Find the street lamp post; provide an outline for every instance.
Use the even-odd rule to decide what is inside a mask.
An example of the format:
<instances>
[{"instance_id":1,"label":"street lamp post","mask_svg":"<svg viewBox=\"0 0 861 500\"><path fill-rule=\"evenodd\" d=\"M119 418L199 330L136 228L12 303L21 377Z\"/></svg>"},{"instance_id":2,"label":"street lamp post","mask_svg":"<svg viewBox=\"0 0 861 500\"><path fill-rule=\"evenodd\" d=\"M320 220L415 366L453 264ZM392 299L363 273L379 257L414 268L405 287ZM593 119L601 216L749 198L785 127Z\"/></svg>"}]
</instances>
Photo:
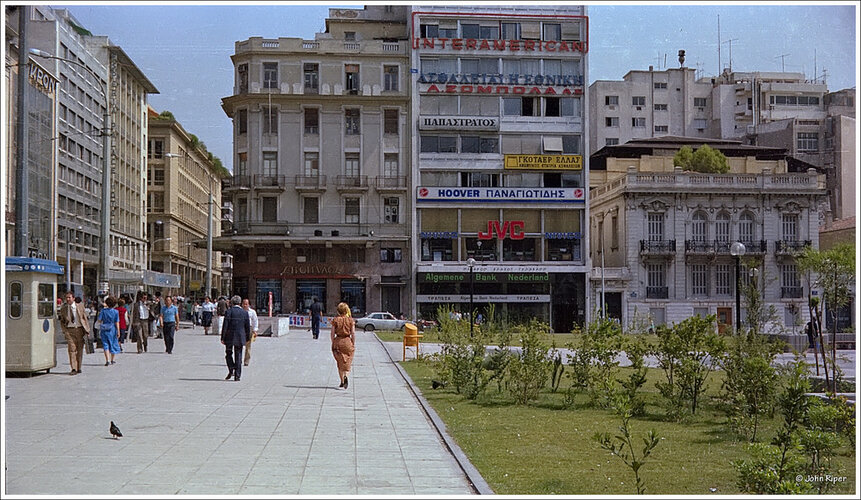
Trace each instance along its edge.
<instances>
[{"instance_id":1,"label":"street lamp post","mask_svg":"<svg viewBox=\"0 0 861 500\"><path fill-rule=\"evenodd\" d=\"M71 249L70 245L69 232L72 228L68 226L64 226L64 232L65 236L64 240L66 252L66 259L65 263L66 269L66 290L67 292L71 290ZM77 228L79 230L83 229L83 227L79 225Z\"/></svg>"},{"instance_id":2,"label":"street lamp post","mask_svg":"<svg viewBox=\"0 0 861 500\"><path fill-rule=\"evenodd\" d=\"M745 253L746 249L744 244L738 241L736 241L731 245L730 254L735 257L736 265L735 273L736 277L735 291L736 299L736 332L737 334L740 330L740 259Z\"/></svg>"},{"instance_id":3,"label":"street lamp post","mask_svg":"<svg viewBox=\"0 0 861 500\"><path fill-rule=\"evenodd\" d=\"M155 244L161 241L169 241L173 238L170 237L166 237L168 238L159 238L152 241L148 257L149 257L148 269L152 271L152 251L154 250Z\"/></svg>"},{"instance_id":4,"label":"street lamp post","mask_svg":"<svg viewBox=\"0 0 861 500\"><path fill-rule=\"evenodd\" d=\"M470 328L470 337L474 336L473 335L474 327L473 314L474 306L473 302L474 294L474 286L473 269L477 261L474 258L470 257L467 262L469 267L470 277L470 310L469 314Z\"/></svg>"},{"instance_id":5,"label":"street lamp post","mask_svg":"<svg viewBox=\"0 0 861 500\"><path fill-rule=\"evenodd\" d=\"M101 198L101 228L100 235L101 245L99 260L99 275L98 279L99 291L107 293L109 289L109 276L110 230L110 170L109 166L110 156L110 139L111 135L110 104L106 85L103 84L99 76L91 69L81 62L57 56L35 48L30 48L28 53L39 57L58 60L83 67L95 80L104 97L104 109L103 128L100 135L103 139L103 164Z\"/></svg>"}]
</instances>

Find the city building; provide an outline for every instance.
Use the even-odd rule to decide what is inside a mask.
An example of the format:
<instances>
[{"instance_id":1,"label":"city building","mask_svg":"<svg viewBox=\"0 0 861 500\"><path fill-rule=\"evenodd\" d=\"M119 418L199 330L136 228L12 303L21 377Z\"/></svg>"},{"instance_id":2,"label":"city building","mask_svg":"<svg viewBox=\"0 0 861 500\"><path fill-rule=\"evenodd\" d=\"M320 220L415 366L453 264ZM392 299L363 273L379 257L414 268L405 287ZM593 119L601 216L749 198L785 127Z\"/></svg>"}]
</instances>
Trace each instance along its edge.
<instances>
[{"instance_id":1,"label":"city building","mask_svg":"<svg viewBox=\"0 0 861 500\"><path fill-rule=\"evenodd\" d=\"M6 150L4 180L6 184L5 209L5 227L6 255L55 259L56 239L57 235L55 221L55 173L56 151L53 144L57 129L55 110L60 91L55 71L51 65L39 63L32 57L25 57L25 68L19 67L19 17L23 11L33 13L33 7L5 7L5 87L3 114ZM17 176L19 143L23 151L23 167L26 171L26 201L20 195ZM19 75L26 80L23 95L25 114L21 116L19 106ZM17 238L17 233L26 229L26 242L22 243ZM24 119L20 129L23 141L18 143L19 119ZM32 39L30 31L31 22L25 28L28 39ZM26 224L25 228L20 228L17 224ZM15 253L20 244L20 253ZM19 214L19 207L25 214ZM38 13L30 15L38 18Z\"/></svg>"},{"instance_id":2,"label":"city building","mask_svg":"<svg viewBox=\"0 0 861 500\"><path fill-rule=\"evenodd\" d=\"M148 94L157 94L158 90L120 47L114 44L105 36L84 36L83 40L88 51L108 69L109 112L111 117L111 145L108 163L110 171L110 254L108 279L111 293L115 294L135 291L139 288L141 272L146 269L147 260L146 217L146 163Z\"/></svg>"},{"instance_id":3,"label":"city building","mask_svg":"<svg viewBox=\"0 0 861 500\"><path fill-rule=\"evenodd\" d=\"M534 318L549 323L555 332L567 332L588 318L587 184L589 171L584 168L584 154L588 151L584 85L587 80L588 26L585 6L544 6L523 4L516 6L414 6L409 19L412 52L411 67L419 72L412 80L413 191L415 198L412 257L415 263L415 279L412 284L417 316L434 317L440 307L450 307L461 313L482 312L486 317L492 304L496 313L516 321Z\"/></svg>"},{"instance_id":4,"label":"city building","mask_svg":"<svg viewBox=\"0 0 861 500\"><path fill-rule=\"evenodd\" d=\"M233 175L225 184L224 197L231 202L234 220L232 232L215 239L216 248L233 254L233 292L250 299L257 311L268 311L271 298L273 314L305 312L316 297L330 315L341 300L351 305L355 314L378 310L400 313L410 311L409 285L411 276L409 217L413 210L408 190L411 154L409 119L409 60L406 22L408 7L375 5L359 9L330 9L325 32L316 34L314 40L291 38L263 39L256 36L236 43L232 58L235 70L234 94L223 99L223 108L234 125Z\"/></svg>"},{"instance_id":5,"label":"city building","mask_svg":"<svg viewBox=\"0 0 861 500\"><path fill-rule=\"evenodd\" d=\"M737 324L736 313L743 322L747 312L736 308L736 261L732 253L732 243L741 242L746 250L740 260L740 281L759 280L766 308L774 306L777 317L772 326L797 334L808 319L806 281L799 273L792 253L806 247L819 248L820 201L826 194L823 176L809 165L787 155L784 149L745 145L741 141L674 137L635 140L599 149L591 158L591 225L595 238L591 247L593 267L591 276L594 301L604 304L608 316L618 318L625 325L649 319L657 324L678 322L693 315L716 314L722 329ZM673 155L685 144L695 149L705 143L727 156L731 171L726 174L700 174L673 167Z\"/></svg>"},{"instance_id":6,"label":"city building","mask_svg":"<svg viewBox=\"0 0 861 500\"><path fill-rule=\"evenodd\" d=\"M206 241L209 235L216 239L221 233L221 180L228 172L217 167L210 153L205 150L197 138L185 130L169 112L157 113L149 107L147 158L147 215L146 219L150 260L148 268L153 271L156 279L161 278L167 281L146 283L164 289L167 293L202 299L205 295L216 296L221 295L221 252L213 251L210 257L211 273L209 277L212 289L206 291L207 273L207 256Z\"/></svg>"}]
</instances>

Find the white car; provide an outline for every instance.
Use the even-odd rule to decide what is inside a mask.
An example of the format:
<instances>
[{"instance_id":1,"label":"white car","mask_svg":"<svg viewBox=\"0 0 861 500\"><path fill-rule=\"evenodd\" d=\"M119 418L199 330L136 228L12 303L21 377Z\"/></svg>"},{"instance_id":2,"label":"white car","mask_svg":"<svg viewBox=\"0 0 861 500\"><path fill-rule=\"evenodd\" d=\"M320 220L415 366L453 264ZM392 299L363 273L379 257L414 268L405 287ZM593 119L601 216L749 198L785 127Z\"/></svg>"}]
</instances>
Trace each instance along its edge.
<instances>
[{"instance_id":1,"label":"white car","mask_svg":"<svg viewBox=\"0 0 861 500\"><path fill-rule=\"evenodd\" d=\"M403 320L398 320L393 314L386 312L372 312L363 317L355 319L356 329L363 329L368 332L376 330L402 330L405 324L413 322Z\"/></svg>"}]
</instances>

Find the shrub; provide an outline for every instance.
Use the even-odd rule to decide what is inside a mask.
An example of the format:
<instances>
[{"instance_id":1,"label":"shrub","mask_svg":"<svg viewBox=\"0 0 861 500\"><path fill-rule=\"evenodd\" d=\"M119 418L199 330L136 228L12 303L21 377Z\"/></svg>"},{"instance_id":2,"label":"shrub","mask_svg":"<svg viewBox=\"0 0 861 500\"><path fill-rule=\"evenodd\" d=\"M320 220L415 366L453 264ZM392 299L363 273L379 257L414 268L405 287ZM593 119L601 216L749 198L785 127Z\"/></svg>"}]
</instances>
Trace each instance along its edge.
<instances>
[{"instance_id":1,"label":"shrub","mask_svg":"<svg viewBox=\"0 0 861 500\"><path fill-rule=\"evenodd\" d=\"M628 358L631 362L632 371L627 379L619 379L617 380L622 387L622 391L630 403L630 411L633 416L638 416L643 414L645 410L645 404L639 392L645 383L648 369L645 364L645 356L649 350L641 338L634 337L626 341L627 346L625 350Z\"/></svg>"},{"instance_id":2,"label":"shrub","mask_svg":"<svg viewBox=\"0 0 861 500\"><path fill-rule=\"evenodd\" d=\"M621 351L623 340L620 326L616 321L606 318L599 317L595 321L591 322L583 335L581 344L569 358L569 364L572 368L572 387L576 389L585 389L589 396L591 405L603 408L608 408L612 406L613 397L618 391L616 376L619 363L616 358Z\"/></svg>"},{"instance_id":3,"label":"shrub","mask_svg":"<svg viewBox=\"0 0 861 500\"><path fill-rule=\"evenodd\" d=\"M548 356L548 347L540 339L548 329L547 325L541 323L533 319L527 325L518 325L513 328L513 334L519 337L522 347L519 352L511 355L507 371L507 379L509 392L517 404L525 404L537 398L541 390L546 383L549 371Z\"/></svg>"},{"instance_id":4,"label":"shrub","mask_svg":"<svg viewBox=\"0 0 861 500\"><path fill-rule=\"evenodd\" d=\"M485 336L479 328L471 336L468 322L454 320L450 318L451 308L439 307L437 314L439 325L439 337L442 343L438 375L442 380L451 381L457 393L461 393L469 399L475 399L483 393L491 377L483 367L486 348L485 343Z\"/></svg>"},{"instance_id":5,"label":"shrub","mask_svg":"<svg viewBox=\"0 0 861 500\"><path fill-rule=\"evenodd\" d=\"M760 417L772 413L777 387L777 373L772 364L778 351L777 345L756 334L745 336L736 336L731 339L728 351L720 360L721 367L725 373L720 400L730 426L738 433L752 442L756 440Z\"/></svg>"}]
</instances>

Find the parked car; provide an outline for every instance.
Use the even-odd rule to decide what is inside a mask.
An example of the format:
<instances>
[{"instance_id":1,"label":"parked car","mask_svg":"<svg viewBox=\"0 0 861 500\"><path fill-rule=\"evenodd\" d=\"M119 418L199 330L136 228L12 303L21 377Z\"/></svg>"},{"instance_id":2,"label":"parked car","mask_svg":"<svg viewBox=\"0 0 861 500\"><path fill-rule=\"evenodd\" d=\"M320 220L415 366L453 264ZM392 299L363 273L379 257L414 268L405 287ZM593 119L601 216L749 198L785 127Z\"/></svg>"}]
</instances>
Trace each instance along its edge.
<instances>
[{"instance_id":1,"label":"parked car","mask_svg":"<svg viewBox=\"0 0 861 500\"><path fill-rule=\"evenodd\" d=\"M357 329L364 329L365 331L384 330L402 330L406 323L414 324L413 322L405 320L400 320L390 313L386 312L372 312L361 318L356 318L355 322Z\"/></svg>"}]
</instances>

